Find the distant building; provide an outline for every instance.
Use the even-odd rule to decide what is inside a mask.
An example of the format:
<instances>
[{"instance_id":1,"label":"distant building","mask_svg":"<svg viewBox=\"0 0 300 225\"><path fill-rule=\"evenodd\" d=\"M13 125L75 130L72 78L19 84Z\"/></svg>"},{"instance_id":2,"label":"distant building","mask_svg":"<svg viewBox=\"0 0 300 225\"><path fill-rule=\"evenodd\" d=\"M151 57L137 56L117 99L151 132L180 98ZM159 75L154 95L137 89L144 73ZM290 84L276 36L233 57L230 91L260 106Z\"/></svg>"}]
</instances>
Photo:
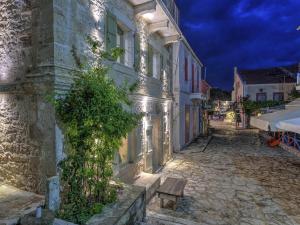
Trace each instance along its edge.
<instances>
[{"instance_id":1,"label":"distant building","mask_svg":"<svg viewBox=\"0 0 300 225\"><path fill-rule=\"evenodd\" d=\"M287 100L290 92L296 87L297 79L297 74L299 70L299 64L295 64L290 66L269 68L264 69L246 70L239 70L235 67L234 74L234 89L232 93L232 101L236 102L240 102L243 97L249 97L250 100L255 101L261 101L274 100L278 101Z\"/></svg>"},{"instance_id":2,"label":"distant building","mask_svg":"<svg viewBox=\"0 0 300 225\"><path fill-rule=\"evenodd\" d=\"M210 86L206 80L202 79L200 84L200 88L201 92L204 96L206 100L210 100L210 96L212 87Z\"/></svg>"}]
</instances>

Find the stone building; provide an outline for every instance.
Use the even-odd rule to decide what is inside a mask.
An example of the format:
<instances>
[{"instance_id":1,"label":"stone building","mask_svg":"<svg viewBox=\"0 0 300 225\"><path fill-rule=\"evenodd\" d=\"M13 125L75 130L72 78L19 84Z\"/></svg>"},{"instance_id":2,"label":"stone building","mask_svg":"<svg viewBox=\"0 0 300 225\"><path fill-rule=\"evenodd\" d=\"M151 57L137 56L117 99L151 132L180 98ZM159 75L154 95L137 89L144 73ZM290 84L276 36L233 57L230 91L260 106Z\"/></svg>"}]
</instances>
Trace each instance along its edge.
<instances>
[{"instance_id":1,"label":"stone building","mask_svg":"<svg viewBox=\"0 0 300 225\"><path fill-rule=\"evenodd\" d=\"M178 57L176 70L174 72L175 75L173 80L174 106L174 118L173 122L174 132L174 150L179 151L191 142L202 133L203 120L202 119L202 108L203 102L207 100L206 96L203 92L201 84L204 79L205 69L203 64L198 58L184 37L181 41L175 44L174 49L174 58Z\"/></svg>"},{"instance_id":2,"label":"stone building","mask_svg":"<svg viewBox=\"0 0 300 225\"><path fill-rule=\"evenodd\" d=\"M61 49L57 47L55 40L55 35L53 23L54 15L53 1L15 1L5 0L0 3L0 114L0 182L8 183L24 190L32 191L38 193L45 193L46 179L56 174L56 164L57 160L60 156L56 152L61 152L61 134L55 123L54 111L50 105L46 103L44 97L48 91L62 87L59 81L58 70L63 70L62 66L58 66L58 62Z\"/></svg>"},{"instance_id":3,"label":"stone building","mask_svg":"<svg viewBox=\"0 0 300 225\"><path fill-rule=\"evenodd\" d=\"M172 143L172 120L173 115L172 94L173 78L179 74L175 71L177 56L173 46L180 38L181 33L178 27L179 12L173 0L92 0L88 1L70 0L57 1L51 0L21 0L15 1L5 0L0 2L0 62L0 182L4 182L25 190L37 193L45 193L47 178L57 175L57 163L63 158L63 136L55 117L55 113L51 105L46 101L45 96L52 91L60 92L68 89L72 80L72 72L77 69L72 51L76 50L77 55L81 58L85 58L88 53L87 49L86 37L91 36L104 43L103 47L108 49L119 46L125 49L125 55L116 62L112 64L108 62L112 68L110 75L118 84L126 80L130 82L140 81L140 89L132 97L135 103L133 110L145 113L139 126L128 136L116 157L115 174L126 180L130 180L141 171L154 172L164 165L171 157L173 148ZM189 56L190 62L194 60L198 70L201 64L196 60L195 56Z\"/></svg>"},{"instance_id":4,"label":"stone building","mask_svg":"<svg viewBox=\"0 0 300 225\"><path fill-rule=\"evenodd\" d=\"M239 70L235 67L234 76L234 89L232 93L232 101L237 102L241 101L243 97L249 97L250 100L255 101L278 100L287 100L289 94L296 86L296 75L299 69L298 63L290 66L270 68L265 69L247 70Z\"/></svg>"}]
</instances>

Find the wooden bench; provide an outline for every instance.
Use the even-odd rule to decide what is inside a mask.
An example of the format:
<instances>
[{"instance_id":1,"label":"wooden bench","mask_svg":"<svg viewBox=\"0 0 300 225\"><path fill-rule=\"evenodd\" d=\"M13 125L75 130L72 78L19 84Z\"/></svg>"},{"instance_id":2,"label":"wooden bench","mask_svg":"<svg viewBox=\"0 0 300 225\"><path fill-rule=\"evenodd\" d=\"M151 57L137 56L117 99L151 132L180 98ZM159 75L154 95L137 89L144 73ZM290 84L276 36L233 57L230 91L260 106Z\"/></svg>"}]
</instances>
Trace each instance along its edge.
<instances>
[{"instance_id":1,"label":"wooden bench","mask_svg":"<svg viewBox=\"0 0 300 225\"><path fill-rule=\"evenodd\" d=\"M160 199L160 207L163 208L164 206L164 199L170 200L174 202L173 209L174 210L176 210L177 206L177 202L179 198L183 197L184 191L187 181L184 179L174 178L170 178L168 177L165 181L160 187L157 191L158 195L158 196Z\"/></svg>"}]
</instances>

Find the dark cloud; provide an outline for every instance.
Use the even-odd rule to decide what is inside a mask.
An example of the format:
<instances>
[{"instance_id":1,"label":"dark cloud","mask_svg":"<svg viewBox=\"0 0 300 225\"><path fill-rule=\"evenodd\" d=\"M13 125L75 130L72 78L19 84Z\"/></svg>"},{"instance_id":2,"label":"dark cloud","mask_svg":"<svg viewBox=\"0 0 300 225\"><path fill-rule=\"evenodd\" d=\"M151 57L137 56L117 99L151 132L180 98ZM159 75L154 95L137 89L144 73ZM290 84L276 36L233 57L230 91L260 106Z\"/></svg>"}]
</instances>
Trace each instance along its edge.
<instances>
[{"instance_id":1,"label":"dark cloud","mask_svg":"<svg viewBox=\"0 0 300 225\"><path fill-rule=\"evenodd\" d=\"M208 80L212 85L227 89L231 89L233 80L233 67L237 66L241 68L252 68L284 65L294 63L300 61L300 31L296 31L296 27L300 25L300 0L194 0L176 0L181 13L181 26L184 34L199 57L207 67L208 75L207 73Z\"/></svg>"}]
</instances>

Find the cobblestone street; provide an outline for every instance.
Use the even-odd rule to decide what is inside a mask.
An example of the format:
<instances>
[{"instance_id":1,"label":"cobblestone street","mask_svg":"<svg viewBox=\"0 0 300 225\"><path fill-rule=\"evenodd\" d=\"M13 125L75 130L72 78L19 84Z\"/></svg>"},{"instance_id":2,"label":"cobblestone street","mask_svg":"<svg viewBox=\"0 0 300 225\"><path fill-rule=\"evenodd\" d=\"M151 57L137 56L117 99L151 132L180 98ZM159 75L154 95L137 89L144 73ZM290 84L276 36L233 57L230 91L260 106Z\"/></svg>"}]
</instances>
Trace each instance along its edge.
<instances>
[{"instance_id":1,"label":"cobblestone street","mask_svg":"<svg viewBox=\"0 0 300 225\"><path fill-rule=\"evenodd\" d=\"M193 224L220 225L253 225L291 225L300 224L300 159L279 148L272 149L267 147L259 139L258 134L254 131L235 131L223 127L215 130L211 141L203 153L203 141L199 140L191 145L180 154L176 154L174 160L169 163L162 172L162 180L169 176L188 179L184 198L180 201L176 212L169 208L160 209L158 197L153 198L147 209L149 217L163 216L172 218L173 223L158 223L162 224Z\"/></svg>"}]
</instances>

